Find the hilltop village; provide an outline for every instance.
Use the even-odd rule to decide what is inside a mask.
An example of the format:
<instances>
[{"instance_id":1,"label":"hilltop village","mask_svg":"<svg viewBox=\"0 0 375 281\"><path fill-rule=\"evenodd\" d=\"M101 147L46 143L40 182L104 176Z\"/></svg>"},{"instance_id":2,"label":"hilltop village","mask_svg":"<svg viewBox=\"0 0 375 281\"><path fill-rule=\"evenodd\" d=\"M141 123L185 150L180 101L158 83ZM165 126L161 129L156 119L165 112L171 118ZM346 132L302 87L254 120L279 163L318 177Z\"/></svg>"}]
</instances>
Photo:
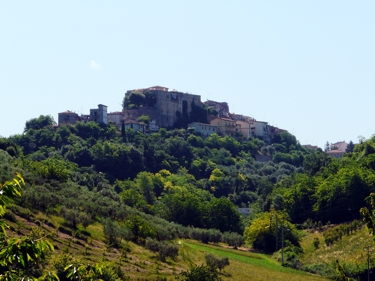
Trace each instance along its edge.
<instances>
[{"instance_id":1,"label":"hilltop village","mask_svg":"<svg viewBox=\"0 0 375 281\"><path fill-rule=\"evenodd\" d=\"M99 123L107 124L112 122L119 128L124 124L125 129L132 129L144 133L149 133L156 132L161 128L183 128L191 130L199 134L203 137L216 133L220 135L241 136L247 139L252 137L256 137L270 143L272 136L287 131L271 125L264 121L259 121L252 117L235 113L231 113L227 102L219 102L211 100L201 102L201 96L169 89L161 86L153 86L153 87L128 90L123 99L123 111L107 112L107 106L102 104L98 104L98 108L90 109L90 114L83 114L79 115L72 111L68 111L58 113L58 125L67 124L74 124L79 121L83 122L92 121ZM336 143L332 143L326 152L331 156L337 158L341 158L345 152L348 144L344 140ZM315 150L319 147L310 145L303 145L307 148Z\"/></svg>"},{"instance_id":2,"label":"hilltop village","mask_svg":"<svg viewBox=\"0 0 375 281\"><path fill-rule=\"evenodd\" d=\"M67 124L73 124L80 120L84 122L91 121L107 124L112 121L119 128L124 121L125 129L130 128L136 131L147 133L155 132L162 128L190 128L204 137L214 133L233 136L239 134L246 138L255 137L268 141L273 134L278 134L286 130L269 125L268 122L257 120L253 117L232 113L230 113L228 104L225 102L220 102L209 100L202 102L200 95L195 95L172 90L171 92L167 87L155 86L153 87L132 90L128 90L125 94L123 102L123 110L120 112L107 112L107 106L100 104L94 109L90 109L90 114L83 114L79 115L72 111L68 111L58 113L58 125ZM149 121L145 122L138 119L142 116L147 116Z\"/></svg>"},{"instance_id":3,"label":"hilltop village","mask_svg":"<svg viewBox=\"0 0 375 281\"><path fill-rule=\"evenodd\" d=\"M69 110L58 113L58 125L67 124L74 124L79 121L87 122L92 121L99 123L107 124L112 122L119 128L124 124L125 129L132 129L139 132L146 133L150 133L157 132L161 128L171 129L176 128L183 128L191 130L199 134L203 137L216 133L223 136L227 135L232 136L241 136L245 138L257 137L269 143L272 136L287 131L268 124L268 122L256 120L255 118L240 114L230 113L228 103L209 100L202 102L200 95L195 95L174 90L170 91L168 87L154 86L153 87L130 90L126 91L122 104L123 106L122 111L108 112L107 105L99 104L98 108L90 109L90 114L78 114ZM331 156L337 158L342 158L346 150L348 144L344 141L331 143L329 148L325 151ZM304 147L316 150L317 146L306 144Z\"/></svg>"}]
</instances>

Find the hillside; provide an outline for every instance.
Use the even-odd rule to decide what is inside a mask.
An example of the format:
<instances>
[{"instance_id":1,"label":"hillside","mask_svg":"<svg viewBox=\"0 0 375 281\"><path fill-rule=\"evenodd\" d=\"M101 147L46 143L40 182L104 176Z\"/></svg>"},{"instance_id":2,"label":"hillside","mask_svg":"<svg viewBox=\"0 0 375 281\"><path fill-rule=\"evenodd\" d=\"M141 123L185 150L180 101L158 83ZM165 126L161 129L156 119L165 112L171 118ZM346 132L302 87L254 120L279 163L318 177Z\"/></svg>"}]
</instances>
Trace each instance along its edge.
<instances>
[{"instance_id":1,"label":"hillside","mask_svg":"<svg viewBox=\"0 0 375 281\"><path fill-rule=\"evenodd\" d=\"M285 243L288 257L286 266L332 277L337 275L337 269L331 266L330 272L315 268L316 262L301 230L307 225L330 225L360 219L359 209L366 205L365 198L375 190L375 175L374 170L375 138L358 145L340 160L334 159L321 150L315 151L301 146L295 137L287 132L275 135L270 142L255 138L247 139L213 134L205 138L189 130L162 130L152 134L142 134L131 129L121 132L113 125L102 125L92 122L54 127L52 117L42 116L26 122L24 134L0 139L0 182L12 179L15 172L19 172L25 180L21 197L16 199L5 215L13 228L13 234L34 235L29 227L36 223L46 231L57 247L55 253L59 255L70 252L84 261L100 262L110 259L132 277L170 277L204 260L204 255L185 253L184 246L194 250L194 242L177 243L189 239L203 242L206 253L211 251L207 244L221 243L234 247L247 246L271 255L275 250L275 234L278 233L277 248L281 248L281 225L285 230ZM251 207L251 215L243 218L238 212L238 207ZM358 270L349 270L348 275L355 276L364 272L361 263ZM266 156L273 161L262 162L254 160L260 155ZM117 264L120 256L126 254L128 262ZM353 262L353 256L344 261L345 265ZM264 265L263 274L272 269ZM44 269L53 269L49 261ZM231 265L224 270L231 274ZM274 253L274 259L279 261L278 255ZM233 272L232 279L238 277Z\"/></svg>"},{"instance_id":2,"label":"hillside","mask_svg":"<svg viewBox=\"0 0 375 281\"><path fill-rule=\"evenodd\" d=\"M26 219L19 216L13 216L8 213L7 217L13 220L9 221L10 229L7 234L12 237L28 235L33 236L47 236L55 248L47 268L56 270L55 265L61 270L61 263L67 263L77 261L89 263L102 263L109 267L118 268L130 279L162 280L166 278L172 281L181 272L189 269L192 264L201 264L205 262L204 255L210 253L216 256L229 257L230 263L220 274L223 280L271 280L316 280L326 280L323 278L307 274L303 272L283 267L266 255L251 252L247 249L237 250L217 245L208 245L192 240L176 240L179 250L179 257L175 259L169 259L165 262L161 262L156 254L130 241L126 243L126 252L106 245L102 227L98 224L89 225L86 229L85 234L71 235L58 230L56 226L61 219L54 216L46 216L42 213L32 214Z\"/></svg>"}]
</instances>

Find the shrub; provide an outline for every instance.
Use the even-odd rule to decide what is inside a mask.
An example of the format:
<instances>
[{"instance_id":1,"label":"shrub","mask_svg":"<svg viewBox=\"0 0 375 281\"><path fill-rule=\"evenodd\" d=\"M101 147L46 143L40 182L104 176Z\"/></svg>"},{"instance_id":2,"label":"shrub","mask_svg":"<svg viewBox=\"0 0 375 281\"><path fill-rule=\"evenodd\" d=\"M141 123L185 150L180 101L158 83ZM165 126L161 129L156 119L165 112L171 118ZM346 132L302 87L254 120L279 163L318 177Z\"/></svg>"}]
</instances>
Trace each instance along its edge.
<instances>
[{"instance_id":1,"label":"shrub","mask_svg":"<svg viewBox=\"0 0 375 281\"><path fill-rule=\"evenodd\" d=\"M72 236L72 230L66 227L61 225L61 226L58 227L58 231L59 231L65 234Z\"/></svg>"},{"instance_id":2,"label":"shrub","mask_svg":"<svg viewBox=\"0 0 375 281\"><path fill-rule=\"evenodd\" d=\"M3 217L4 218L12 222L17 222L16 216L15 216L13 212L8 209L6 209L6 210Z\"/></svg>"},{"instance_id":3,"label":"shrub","mask_svg":"<svg viewBox=\"0 0 375 281\"><path fill-rule=\"evenodd\" d=\"M178 256L178 246L172 244L164 241L160 242L156 240L149 238L146 239L145 247L150 250L154 252L158 252L160 260L164 263L166 261L166 257L174 258Z\"/></svg>"},{"instance_id":4,"label":"shrub","mask_svg":"<svg viewBox=\"0 0 375 281\"><path fill-rule=\"evenodd\" d=\"M160 243L159 250L158 249L159 256L161 261L164 262L166 261L166 257L169 257L173 259L177 257L178 255L178 246L174 245L170 243L164 241Z\"/></svg>"},{"instance_id":5,"label":"shrub","mask_svg":"<svg viewBox=\"0 0 375 281\"><path fill-rule=\"evenodd\" d=\"M148 221L144 220L143 218L138 215L133 215L129 217L125 223L125 226L131 231L132 235L132 239L134 242L143 243L147 237L154 238L158 235L157 234L155 230Z\"/></svg>"},{"instance_id":6,"label":"shrub","mask_svg":"<svg viewBox=\"0 0 375 281\"><path fill-rule=\"evenodd\" d=\"M211 254L207 254L205 257L206 262L207 266L217 269L218 269L221 271L224 267L229 265L229 258L227 257L220 258L215 256Z\"/></svg>"},{"instance_id":7,"label":"shrub","mask_svg":"<svg viewBox=\"0 0 375 281\"><path fill-rule=\"evenodd\" d=\"M237 248L243 245L244 243L244 237L241 235L237 233L233 232L225 232L222 237L223 238L222 241L223 242L227 244L229 245L227 246L233 246L231 247Z\"/></svg>"},{"instance_id":8,"label":"shrub","mask_svg":"<svg viewBox=\"0 0 375 281\"><path fill-rule=\"evenodd\" d=\"M183 279L181 280L188 281L204 281L208 280L213 281L218 281L222 280L219 276L218 272L213 268L209 266L203 265L199 265L197 266L193 266L190 270L182 272L180 275Z\"/></svg>"},{"instance_id":9,"label":"shrub","mask_svg":"<svg viewBox=\"0 0 375 281\"><path fill-rule=\"evenodd\" d=\"M317 249L319 248L319 244L320 244L319 238L315 237L313 241L314 248Z\"/></svg>"},{"instance_id":10,"label":"shrub","mask_svg":"<svg viewBox=\"0 0 375 281\"><path fill-rule=\"evenodd\" d=\"M147 239L146 237L146 241L145 245L146 249L151 250L149 251L157 252L159 249L159 245L160 243L158 241L148 237Z\"/></svg>"},{"instance_id":11,"label":"shrub","mask_svg":"<svg viewBox=\"0 0 375 281\"><path fill-rule=\"evenodd\" d=\"M222 234L219 230L215 229L209 229L208 232L208 238L209 242L216 243L221 242L222 238Z\"/></svg>"}]
</instances>

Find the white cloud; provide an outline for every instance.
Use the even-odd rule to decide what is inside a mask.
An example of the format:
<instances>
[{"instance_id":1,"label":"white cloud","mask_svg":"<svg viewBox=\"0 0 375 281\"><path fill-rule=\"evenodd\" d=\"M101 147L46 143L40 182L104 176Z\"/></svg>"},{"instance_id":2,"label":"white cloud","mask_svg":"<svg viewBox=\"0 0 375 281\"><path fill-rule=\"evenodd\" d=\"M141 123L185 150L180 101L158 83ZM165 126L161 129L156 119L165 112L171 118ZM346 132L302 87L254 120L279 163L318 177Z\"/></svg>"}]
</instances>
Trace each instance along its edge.
<instances>
[{"instance_id":1,"label":"white cloud","mask_svg":"<svg viewBox=\"0 0 375 281\"><path fill-rule=\"evenodd\" d=\"M100 70L101 69L101 65L93 60L92 59L89 65L92 69L96 70Z\"/></svg>"}]
</instances>

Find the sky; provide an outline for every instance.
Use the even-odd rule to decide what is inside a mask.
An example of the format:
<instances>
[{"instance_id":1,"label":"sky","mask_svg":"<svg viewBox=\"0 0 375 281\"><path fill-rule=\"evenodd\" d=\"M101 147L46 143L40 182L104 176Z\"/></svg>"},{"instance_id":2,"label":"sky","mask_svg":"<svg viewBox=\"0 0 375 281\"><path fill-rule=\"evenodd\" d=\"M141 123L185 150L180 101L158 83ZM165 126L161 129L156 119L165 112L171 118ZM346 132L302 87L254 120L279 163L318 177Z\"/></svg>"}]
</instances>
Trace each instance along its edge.
<instances>
[{"instance_id":1,"label":"sky","mask_svg":"<svg viewBox=\"0 0 375 281\"><path fill-rule=\"evenodd\" d=\"M107 104L109 112L120 111L124 93L128 90L158 85L202 96L201 101L212 100L228 103L230 112L246 115L289 131L303 144L317 145L323 148L326 142L348 141L358 142L359 135L369 139L374 133L375 108L375 1L270 1L176 0L142 1L2 1L0 12L0 136L6 137L23 132L26 121L41 115L52 115L57 122L58 113L68 110L86 114L99 104Z\"/></svg>"}]
</instances>

